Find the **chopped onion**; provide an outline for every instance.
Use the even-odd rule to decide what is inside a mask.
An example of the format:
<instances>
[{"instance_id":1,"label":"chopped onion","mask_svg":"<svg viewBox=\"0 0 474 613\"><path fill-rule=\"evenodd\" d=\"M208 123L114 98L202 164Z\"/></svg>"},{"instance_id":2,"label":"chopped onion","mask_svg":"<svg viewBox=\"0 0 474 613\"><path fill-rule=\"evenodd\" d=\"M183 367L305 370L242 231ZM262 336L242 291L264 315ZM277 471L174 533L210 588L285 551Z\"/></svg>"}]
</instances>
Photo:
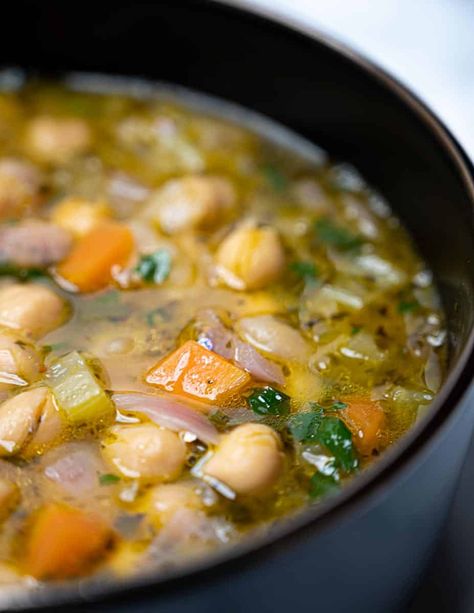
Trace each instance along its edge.
<instances>
[{"instance_id":1,"label":"chopped onion","mask_svg":"<svg viewBox=\"0 0 474 613\"><path fill-rule=\"evenodd\" d=\"M363 331L350 338L350 339L344 346L340 348L340 353L346 357L367 361L380 362L385 358L385 352L380 349L371 335Z\"/></svg>"},{"instance_id":2,"label":"chopped onion","mask_svg":"<svg viewBox=\"0 0 474 613\"><path fill-rule=\"evenodd\" d=\"M441 386L442 378L442 372L440 362L438 357L435 352L431 350L428 357L425 367L424 373L424 377L425 383L429 390L436 393Z\"/></svg>"},{"instance_id":3,"label":"chopped onion","mask_svg":"<svg viewBox=\"0 0 474 613\"><path fill-rule=\"evenodd\" d=\"M69 251L72 243L71 235L64 229L51 223L40 221L25 221L14 225L4 227L0 232L0 259L14 265L21 266L41 267L53 264L63 259Z\"/></svg>"},{"instance_id":4,"label":"chopped onion","mask_svg":"<svg viewBox=\"0 0 474 613\"><path fill-rule=\"evenodd\" d=\"M397 287L404 284L407 279L406 273L396 267L388 261L375 254L366 254L350 258L339 254L332 254L332 259L334 260L337 270L346 274L364 278L368 276L373 278L379 287L385 288L392 287Z\"/></svg>"},{"instance_id":5,"label":"chopped onion","mask_svg":"<svg viewBox=\"0 0 474 613\"><path fill-rule=\"evenodd\" d=\"M262 315L240 319L237 325L238 331L244 339L259 349L265 352L276 356L283 359L294 360L300 362L306 362L311 353L311 348L299 331L287 324L270 315Z\"/></svg>"},{"instance_id":6,"label":"chopped onion","mask_svg":"<svg viewBox=\"0 0 474 613\"><path fill-rule=\"evenodd\" d=\"M305 296L305 306L310 313L326 318L332 317L338 313L343 309L358 310L362 309L365 303L366 295L361 291L355 291L333 285L324 285L323 287L311 289L311 293Z\"/></svg>"},{"instance_id":7,"label":"chopped onion","mask_svg":"<svg viewBox=\"0 0 474 613\"><path fill-rule=\"evenodd\" d=\"M86 442L74 442L63 445L44 456L47 463L44 473L47 478L60 486L66 493L75 497L81 497L93 493L99 486L99 476L105 469L95 446Z\"/></svg>"},{"instance_id":8,"label":"chopped onion","mask_svg":"<svg viewBox=\"0 0 474 613\"><path fill-rule=\"evenodd\" d=\"M163 396L140 393L114 393L113 399L117 407L122 410L141 413L159 425L174 431L187 431L193 433L201 440L207 443L217 444L219 440L219 435L216 429L204 415L169 396Z\"/></svg>"}]
</instances>

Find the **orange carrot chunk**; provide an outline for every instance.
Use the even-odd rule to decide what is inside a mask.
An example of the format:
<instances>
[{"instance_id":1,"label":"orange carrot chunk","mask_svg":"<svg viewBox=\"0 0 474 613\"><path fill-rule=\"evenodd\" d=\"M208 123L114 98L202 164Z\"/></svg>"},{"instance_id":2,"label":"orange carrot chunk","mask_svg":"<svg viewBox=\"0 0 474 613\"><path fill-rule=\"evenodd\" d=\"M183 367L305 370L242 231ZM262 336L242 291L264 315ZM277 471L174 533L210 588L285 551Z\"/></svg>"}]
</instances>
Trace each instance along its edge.
<instances>
[{"instance_id":1,"label":"orange carrot chunk","mask_svg":"<svg viewBox=\"0 0 474 613\"><path fill-rule=\"evenodd\" d=\"M346 409L340 411L340 415L343 420L352 433L354 442L359 452L363 455L367 455L377 448L380 443L381 436L385 420L384 412L381 406L376 402L366 398L355 398L344 401L348 404Z\"/></svg>"},{"instance_id":2,"label":"orange carrot chunk","mask_svg":"<svg viewBox=\"0 0 474 613\"><path fill-rule=\"evenodd\" d=\"M57 504L49 504L40 510L33 523L27 544L24 568L26 573L40 580L51 579L63 579L81 575L88 571L92 563L105 553L107 545L111 542L112 533L108 526L99 519L74 508Z\"/></svg>"},{"instance_id":3,"label":"orange carrot chunk","mask_svg":"<svg viewBox=\"0 0 474 613\"><path fill-rule=\"evenodd\" d=\"M110 222L96 227L78 241L68 257L58 266L57 271L60 276L73 285L81 292L95 291L108 285L111 279L113 265L125 265L133 250L134 244L132 233L128 228L117 223Z\"/></svg>"},{"instance_id":4,"label":"orange carrot chunk","mask_svg":"<svg viewBox=\"0 0 474 613\"><path fill-rule=\"evenodd\" d=\"M159 362L149 370L146 376L146 382L167 391L212 403L225 401L245 387L251 379L249 374L213 352L206 349L194 341L188 341L179 348Z\"/></svg>"}]
</instances>

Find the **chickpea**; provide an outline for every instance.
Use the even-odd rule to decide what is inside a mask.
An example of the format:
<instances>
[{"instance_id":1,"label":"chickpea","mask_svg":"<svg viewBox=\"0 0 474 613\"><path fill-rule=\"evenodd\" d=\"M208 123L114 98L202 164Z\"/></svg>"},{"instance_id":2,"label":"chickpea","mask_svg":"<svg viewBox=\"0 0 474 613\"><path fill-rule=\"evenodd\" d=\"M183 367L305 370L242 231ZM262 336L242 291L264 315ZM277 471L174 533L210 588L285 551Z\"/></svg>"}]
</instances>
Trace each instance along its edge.
<instances>
[{"instance_id":1,"label":"chickpea","mask_svg":"<svg viewBox=\"0 0 474 613\"><path fill-rule=\"evenodd\" d=\"M157 222L163 231L169 234L173 234L189 230L201 229L216 225L235 204L236 196L233 186L227 179L215 176L207 176L191 175L178 179L170 180L160 189L152 197L145 211L146 216Z\"/></svg>"},{"instance_id":2,"label":"chickpea","mask_svg":"<svg viewBox=\"0 0 474 613\"><path fill-rule=\"evenodd\" d=\"M278 233L271 227L261 227L243 226L236 229L225 238L219 247L216 256L218 273L223 282L230 287L237 290L253 290L260 289L277 280L283 270L285 262L285 254Z\"/></svg>"},{"instance_id":3,"label":"chickpea","mask_svg":"<svg viewBox=\"0 0 474 613\"><path fill-rule=\"evenodd\" d=\"M0 218L17 217L21 216L27 208L37 203L41 186L42 178L38 170L30 163L15 159L5 158L0 161Z\"/></svg>"},{"instance_id":4,"label":"chickpea","mask_svg":"<svg viewBox=\"0 0 474 613\"><path fill-rule=\"evenodd\" d=\"M29 451L51 442L58 434L57 416L53 414L54 407L51 393L46 387L39 387L21 393L0 404L0 455L16 455L29 447Z\"/></svg>"},{"instance_id":5,"label":"chickpea","mask_svg":"<svg viewBox=\"0 0 474 613\"><path fill-rule=\"evenodd\" d=\"M228 434L224 436L215 453L203 467L203 474L217 479L227 485L238 494L247 495L258 495L266 493L276 483L282 472L284 456L281 450L281 441L277 433L271 428L263 424L248 423L237 427Z\"/></svg>"},{"instance_id":6,"label":"chickpea","mask_svg":"<svg viewBox=\"0 0 474 613\"><path fill-rule=\"evenodd\" d=\"M48 445L59 438L63 430L64 423L59 411L54 401L52 393L48 390L46 396L41 412L36 431L27 447L22 450L22 456L30 456L40 452Z\"/></svg>"},{"instance_id":7,"label":"chickpea","mask_svg":"<svg viewBox=\"0 0 474 613\"><path fill-rule=\"evenodd\" d=\"M196 491L191 482L187 483L175 483L161 484L153 488L148 495L146 505L146 511L150 514L151 518L161 525L166 524L178 510L186 508L198 511L203 509L204 505L202 500Z\"/></svg>"},{"instance_id":8,"label":"chickpea","mask_svg":"<svg viewBox=\"0 0 474 613\"><path fill-rule=\"evenodd\" d=\"M8 330L0 331L0 391L6 391L32 382L38 379L40 371L43 367L42 360L34 347L27 340Z\"/></svg>"},{"instance_id":9,"label":"chickpea","mask_svg":"<svg viewBox=\"0 0 474 613\"><path fill-rule=\"evenodd\" d=\"M35 338L40 338L63 323L66 312L64 301L50 289L42 285L30 284L15 284L0 290L0 325L23 331Z\"/></svg>"},{"instance_id":10,"label":"chickpea","mask_svg":"<svg viewBox=\"0 0 474 613\"><path fill-rule=\"evenodd\" d=\"M112 428L110 432L112 436L110 440L106 441L102 449L103 457L111 466L125 477L169 481L177 478L184 467L186 456L186 449L185 445L177 434L169 430L157 426L151 423L144 423L139 425L116 426Z\"/></svg>"},{"instance_id":11,"label":"chickpea","mask_svg":"<svg viewBox=\"0 0 474 613\"><path fill-rule=\"evenodd\" d=\"M75 118L55 118L43 115L32 120L27 127L26 140L26 148L34 156L43 162L55 164L64 162L87 151L91 144L92 138L91 130L84 120Z\"/></svg>"},{"instance_id":12,"label":"chickpea","mask_svg":"<svg viewBox=\"0 0 474 613\"><path fill-rule=\"evenodd\" d=\"M71 197L63 200L57 204L52 213L52 221L69 232L77 238L81 237L90 232L93 228L102 223L111 217L111 211L104 200L92 201L83 198L75 197Z\"/></svg>"}]
</instances>

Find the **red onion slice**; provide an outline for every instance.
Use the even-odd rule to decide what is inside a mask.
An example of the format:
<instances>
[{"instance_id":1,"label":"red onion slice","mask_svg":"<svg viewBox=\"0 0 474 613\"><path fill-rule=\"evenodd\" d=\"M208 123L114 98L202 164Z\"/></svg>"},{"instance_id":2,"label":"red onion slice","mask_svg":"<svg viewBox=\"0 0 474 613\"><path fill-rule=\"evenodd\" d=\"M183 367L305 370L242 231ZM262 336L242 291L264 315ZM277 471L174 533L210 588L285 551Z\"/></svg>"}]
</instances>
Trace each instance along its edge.
<instances>
[{"instance_id":1,"label":"red onion slice","mask_svg":"<svg viewBox=\"0 0 474 613\"><path fill-rule=\"evenodd\" d=\"M239 339L237 335L226 328L213 310L205 309L198 314L197 325L200 331L198 342L207 348L227 359L233 360L242 368L247 371L255 378L261 381L283 385L285 381L283 371L279 365L265 358L251 345Z\"/></svg>"},{"instance_id":2,"label":"red onion slice","mask_svg":"<svg viewBox=\"0 0 474 613\"><path fill-rule=\"evenodd\" d=\"M44 471L46 477L60 486L65 493L74 497L80 497L92 495L99 489L99 476L105 469L96 447L86 442L72 442L63 445L53 450L46 455L44 460L46 464Z\"/></svg>"},{"instance_id":3,"label":"red onion slice","mask_svg":"<svg viewBox=\"0 0 474 613\"><path fill-rule=\"evenodd\" d=\"M142 413L159 425L174 431L189 431L205 443L217 444L219 440L218 431L204 415L171 397L138 393L114 393L113 398L117 408L128 411Z\"/></svg>"}]
</instances>

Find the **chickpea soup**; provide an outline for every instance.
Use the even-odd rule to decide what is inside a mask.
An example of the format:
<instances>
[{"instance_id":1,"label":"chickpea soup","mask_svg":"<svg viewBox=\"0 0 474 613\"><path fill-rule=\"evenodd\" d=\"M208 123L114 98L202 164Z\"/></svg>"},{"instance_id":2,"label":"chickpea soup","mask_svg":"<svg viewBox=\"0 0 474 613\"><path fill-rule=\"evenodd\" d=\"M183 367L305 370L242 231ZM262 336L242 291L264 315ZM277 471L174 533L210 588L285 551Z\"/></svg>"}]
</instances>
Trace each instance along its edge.
<instances>
[{"instance_id":1,"label":"chickpea soup","mask_svg":"<svg viewBox=\"0 0 474 613\"><path fill-rule=\"evenodd\" d=\"M341 490L411 426L430 403L442 383L445 369L445 335L443 317L431 274L387 203L348 165L332 162L317 148L293 146L270 134L214 111L198 110L184 98L174 102L151 87L137 94L87 89L45 82L26 81L0 95L0 582L26 585L93 574L129 577L143 568L161 570L233 543Z\"/></svg>"}]
</instances>

